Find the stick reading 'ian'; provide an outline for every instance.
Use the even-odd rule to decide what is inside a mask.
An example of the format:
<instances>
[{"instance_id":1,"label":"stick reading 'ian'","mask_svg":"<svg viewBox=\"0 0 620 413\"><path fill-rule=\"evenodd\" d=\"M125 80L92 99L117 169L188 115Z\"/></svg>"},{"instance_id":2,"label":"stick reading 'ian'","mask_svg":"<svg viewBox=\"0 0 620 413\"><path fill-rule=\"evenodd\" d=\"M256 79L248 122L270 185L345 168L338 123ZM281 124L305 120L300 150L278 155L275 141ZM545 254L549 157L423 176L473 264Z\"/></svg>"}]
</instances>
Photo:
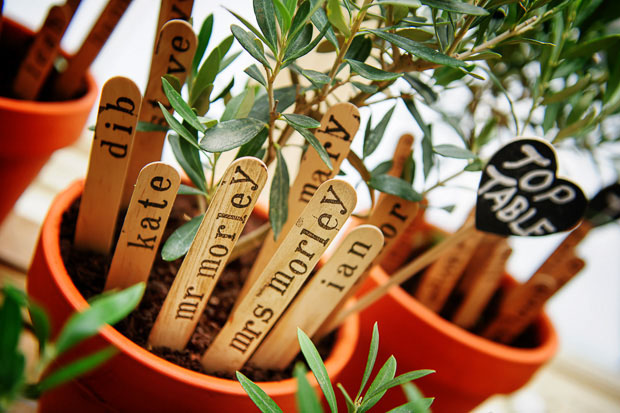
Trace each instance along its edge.
<instances>
[{"instance_id":1,"label":"stick reading 'ian'","mask_svg":"<svg viewBox=\"0 0 620 413\"><path fill-rule=\"evenodd\" d=\"M67 98L74 96L82 85L80 81L88 68L97 56L131 2L131 0L110 0L102 12L92 29L75 55L68 59L67 68L59 75L54 84L54 92L57 96Z\"/></svg>"},{"instance_id":2,"label":"stick reading 'ian'","mask_svg":"<svg viewBox=\"0 0 620 413\"><path fill-rule=\"evenodd\" d=\"M112 245L123 190L125 183L128 160L141 103L141 95L137 86L129 79L122 77L114 77L107 81L103 87L87 173L76 226L75 240L76 247L108 254Z\"/></svg>"},{"instance_id":3,"label":"stick reading 'ian'","mask_svg":"<svg viewBox=\"0 0 620 413\"><path fill-rule=\"evenodd\" d=\"M111 264L105 286L105 290L128 287L142 281L147 281L150 272L180 184L180 177L178 173L173 167L161 162L155 162L144 167L138 177L135 188L124 222Z\"/></svg>"},{"instance_id":4,"label":"stick reading 'ian'","mask_svg":"<svg viewBox=\"0 0 620 413\"><path fill-rule=\"evenodd\" d=\"M219 372L231 374L240 369L254 352L299 290L324 252L350 215L356 203L356 192L347 182L333 179L321 184L289 232L284 234L284 240L246 295L242 299L200 361L208 372Z\"/></svg>"},{"instance_id":5,"label":"stick reading 'ian'","mask_svg":"<svg viewBox=\"0 0 620 413\"><path fill-rule=\"evenodd\" d=\"M294 300L249 361L253 365L264 368L283 369L288 366L300 350L297 338L297 327L301 328L305 333L311 336L315 333L331 313L347 295L353 285L357 283L383 246L383 235L376 227L369 225L360 225L351 231L341 243L327 262L313 277Z\"/></svg>"},{"instance_id":6,"label":"stick reading 'ian'","mask_svg":"<svg viewBox=\"0 0 620 413\"><path fill-rule=\"evenodd\" d=\"M171 113L172 109L163 90L161 79L166 74L174 75L183 84L190 68L196 45L196 37L191 26L187 22L180 20L174 20L167 23L162 27L152 59L148 83L144 94L143 103L139 116L139 121L165 126L168 126L157 102L161 102ZM128 183L124 190L122 205L126 205L130 198L133 189L130 182L135 181L139 171L144 165L161 159L166 132L162 131L138 131L134 139L134 148L131 153L128 174Z\"/></svg>"},{"instance_id":7,"label":"stick reading 'ian'","mask_svg":"<svg viewBox=\"0 0 620 413\"><path fill-rule=\"evenodd\" d=\"M160 311L149 337L149 344L153 346L165 346L175 349L183 349L189 340L237 241L252 211L267 178L267 169L263 162L258 159L250 157L243 157L232 163L225 172L208 209Z\"/></svg>"},{"instance_id":8,"label":"stick reading 'ian'","mask_svg":"<svg viewBox=\"0 0 620 413\"><path fill-rule=\"evenodd\" d=\"M317 151L311 147L307 149L300 162L298 174L290 189L288 201L288 220L282 227L281 234L286 234L294 224L297 216L301 213L320 184L329 179L333 178L338 173L341 163L347 156L352 141L358 129L360 120L359 112L354 105L347 103L340 103L330 107L321 120L321 126L313 133L317 139L325 148L330 157L332 168L331 172L320 158ZM239 296L243 298L281 243L284 237L280 235L278 240L274 242L272 230L266 238Z\"/></svg>"}]
</instances>

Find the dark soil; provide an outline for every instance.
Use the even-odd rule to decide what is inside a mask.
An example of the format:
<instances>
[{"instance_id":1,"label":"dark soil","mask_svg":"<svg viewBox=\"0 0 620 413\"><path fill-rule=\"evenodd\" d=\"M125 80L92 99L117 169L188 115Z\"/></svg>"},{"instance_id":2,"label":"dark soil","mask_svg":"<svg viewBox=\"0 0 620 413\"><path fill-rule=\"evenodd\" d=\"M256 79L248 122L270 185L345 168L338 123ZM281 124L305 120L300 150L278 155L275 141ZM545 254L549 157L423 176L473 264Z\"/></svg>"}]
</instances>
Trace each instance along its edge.
<instances>
[{"instance_id":1,"label":"dark soil","mask_svg":"<svg viewBox=\"0 0 620 413\"><path fill-rule=\"evenodd\" d=\"M147 348L148 335L183 259L172 262L163 261L158 253L147 285L144 297L139 307L124 320L115 325L116 329L131 340L155 354L171 362L194 371L205 373L200 362L201 356L225 323L256 255L256 251L229 263L220 278L193 335L185 349L180 351L172 350L166 347ZM79 205L79 198L64 215L61 230L61 253L68 272L78 289L86 299L102 292L111 257L86 251L80 251L73 248L74 231ZM190 196L179 196L172 211L163 240L187 220L187 215L192 216L196 215L197 209ZM284 372L246 367L241 371L254 381L276 381L292 377L293 365L304 357L300 355ZM327 357L333 345L335 334L331 334L318 344L318 349L323 359ZM246 226L245 231L250 231L263 223L259 220L251 217ZM122 225L122 221L118 220L117 232Z\"/></svg>"}]
</instances>

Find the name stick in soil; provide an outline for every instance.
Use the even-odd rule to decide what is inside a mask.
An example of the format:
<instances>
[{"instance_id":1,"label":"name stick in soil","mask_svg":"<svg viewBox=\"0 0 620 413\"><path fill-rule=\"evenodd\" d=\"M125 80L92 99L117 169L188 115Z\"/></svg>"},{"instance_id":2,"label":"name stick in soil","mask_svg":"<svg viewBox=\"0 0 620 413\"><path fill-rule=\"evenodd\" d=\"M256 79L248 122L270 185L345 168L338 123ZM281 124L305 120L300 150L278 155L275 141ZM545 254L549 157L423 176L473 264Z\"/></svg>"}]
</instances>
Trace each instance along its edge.
<instances>
[{"instance_id":1,"label":"name stick in soil","mask_svg":"<svg viewBox=\"0 0 620 413\"><path fill-rule=\"evenodd\" d=\"M122 77L114 77L107 81L103 87L91 150L89 164L77 219L74 244L77 248L95 251L108 255L112 245L126 177L128 162L141 104L141 94L137 86L129 79Z\"/></svg>"},{"instance_id":2,"label":"name stick in soil","mask_svg":"<svg viewBox=\"0 0 620 413\"><path fill-rule=\"evenodd\" d=\"M300 162L298 174L290 188L288 202L288 218L281 231L281 235L287 233L295 223L295 219L301 213L321 183L336 176L342 162L348 155L351 143L359 127L360 117L358 109L354 105L347 103L338 103L329 108L321 120L321 126L313 133L317 139L325 148L329 156L333 168L331 172L320 158L318 153L313 147L308 147ZM271 230L267 236L239 296L244 297L255 280L280 245L284 237L280 235L278 240L274 241L274 236Z\"/></svg>"},{"instance_id":3,"label":"name stick in soil","mask_svg":"<svg viewBox=\"0 0 620 413\"><path fill-rule=\"evenodd\" d=\"M263 162L254 157L243 157L234 162L227 168L183 262L160 311L149 337L149 345L154 346L165 346L178 350L183 349L189 340L210 297L217 282L267 180L267 168Z\"/></svg>"},{"instance_id":4,"label":"name stick in soil","mask_svg":"<svg viewBox=\"0 0 620 413\"><path fill-rule=\"evenodd\" d=\"M484 238L472 259L462 279L463 282L468 284L463 290L463 300L452 320L456 324L466 329L473 329L478 321L488 303L499 286L505 271L505 265L512 251L505 238L486 233ZM486 239L491 241L486 243Z\"/></svg>"},{"instance_id":5,"label":"name stick in soil","mask_svg":"<svg viewBox=\"0 0 620 413\"><path fill-rule=\"evenodd\" d=\"M104 289L126 288L140 282L147 281L177 193L180 183L180 177L177 171L173 167L161 162L154 162L144 167L139 174L131 200L125 218L119 239L117 243Z\"/></svg>"},{"instance_id":6,"label":"name stick in soil","mask_svg":"<svg viewBox=\"0 0 620 413\"><path fill-rule=\"evenodd\" d=\"M48 76L55 58L60 47L61 39L71 19L72 15L69 8L65 5L61 6L55 5L50 10L40 30L36 33L23 61L20 65L13 86L13 93L20 98L30 100L35 100Z\"/></svg>"},{"instance_id":7,"label":"name stick in soil","mask_svg":"<svg viewBox=\"0 0 620 413\"><path fill-rule=\"evenodd\" d=\"M187 22L180 20L174 20L165 24L160 31L151 63L149 78L143 100L143 104L139 116L139 121L165 126L167 123L159 106L158 101L172 113L172 108L163 90L161 78L167 74L174 75L183 84L190 69L196 46L196 37L191 26ZM131 153L128 174L128 182L124 190L122 205L125 206L130 199L133 189L130 182L135 180L141 168L148 163L161 160L166 131L138 131L134 139L134 148Z\"/></svg>"},{"instance_id":8,"label":"name stick in soil","mask_svg":"<svg viewBox=\"0 0 620 413\"><path fill-rule=\"evenodd\" d=\"M212 373L217 372L230 375L243 367L289 304L309 276L322 255L352 212L356 204L356 192L348 183L333 178L320 185L299 217L294 226L287 233L283 233L283 241L267 265L233 312L213 342L207 349L201 360L206 371Z\"/></svg>"},{"instance_id":9,"label":"name stick in soil","mask_svg":"<svg viewBox=\"0 0 620 413\"><path fill-rule=\"evenodd\" d=\"M169 21L175 19L189 21L193 8L194 0L161 0L160 8L157 25L155 33L156 35L160 33L162 27ZM158 46L155 41L154 49Z\"/></svg>"},{"instance_id":10,"label":"name stick in soil","mask_svg":"<svg viewBox=\"0 0 620 413\"><path fill-rule=\"evenodd\" d=\"M80 81L88 68L97 56L131 2L131 0L110 0L102 12L89 34L76 54L68 59L66 70L61 73L56 80L53 87L55 96L69 98L74 96L82 86Z\"/></svg>"},{"instance_id":11,"label":"name stick in soil","mask_svg":"<svg viewBox=\"0 0 620 413\"><path fill-rule=\"evenodd\" d=\"M251 358L249 363L258 367L281 370L286 368L292 361L300 350L297 337L297 327L301 328L305 333L312 337L331 313L345 298L352 287L356 284L382 248L383 244L383 235L375 226L367 225L360 225L351 231L339 245L332 256L308 282L289 306Z\"/></svg>"}]
</instances>

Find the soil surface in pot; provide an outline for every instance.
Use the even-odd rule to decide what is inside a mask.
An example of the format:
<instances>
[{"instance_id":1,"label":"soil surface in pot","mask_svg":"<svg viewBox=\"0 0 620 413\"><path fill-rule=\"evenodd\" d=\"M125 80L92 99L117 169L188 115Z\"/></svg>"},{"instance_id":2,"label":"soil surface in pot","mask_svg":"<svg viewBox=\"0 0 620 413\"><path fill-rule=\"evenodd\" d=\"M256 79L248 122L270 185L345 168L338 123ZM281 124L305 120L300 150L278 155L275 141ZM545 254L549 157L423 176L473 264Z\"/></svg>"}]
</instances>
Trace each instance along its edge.
<instances>
[{"instance_id":1,"label":"soil surface in pot","mask_svg":"<svg viewBox=\"0 0 620 413\"><path fill-rule=\"evenodd\" d=\"M115 325L116 329L138 345L171 362L194 371L205 373L199 359L225 323L257 253L254 251L227 265L186 348L180 351L170 349L166 347L147 348L148 335L183 259L170 262L162 261L159 251L147 284L144 297L139 307L124 320ZM79 204L79 199L64 213L61 229L61 254L67 270L77 288L86 299L102 292L111 258L103 255L73 248L73 239ZM178 196L172 211L160 248L173 231L187 221L187 216L197 216L197 208L190 196ZM276 381L292 377L293 365L304 357L300 354L294 362L284 371L261 369L247 366L241 371L255 381ZM335 339L333 332L320 342L317 347L323 360L329 355ZM252 216L246 226L244 232L253 230L263 222ZM116 230L120 231L123 221L119 219Z\"/></svg>"}]
</instances>

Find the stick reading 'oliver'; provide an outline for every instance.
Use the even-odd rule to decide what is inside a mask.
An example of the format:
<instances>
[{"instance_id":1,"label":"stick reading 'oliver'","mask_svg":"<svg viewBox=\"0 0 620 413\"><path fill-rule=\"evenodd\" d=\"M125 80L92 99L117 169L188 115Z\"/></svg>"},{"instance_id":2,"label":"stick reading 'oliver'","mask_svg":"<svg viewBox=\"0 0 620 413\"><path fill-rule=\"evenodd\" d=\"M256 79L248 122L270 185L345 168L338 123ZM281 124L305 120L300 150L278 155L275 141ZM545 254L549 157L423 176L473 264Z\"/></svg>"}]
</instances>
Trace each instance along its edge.
<instances>
[{"instance_id":1,"label":"stick reading 'oliver'","mask_svg":"<svg viewBox=\"0 0 620 413\"><path fill-rule=\"evenodd\" d=\"M117 243L104 289L126 288L139 282L147 282L173 204L180 184L180 177L178 173L173 167L161 162L155 162L144 167L138 177L133 195L127 211L119 239Z\"/></svg>"},{"instance_id":2,"label":"stick reading 'oliver'","mask_svg":"<svg viewBox=\"0 0 620 413\"><path fill-rule=\"evenodd\" d=\"M161 2L157 26L155 32L156 36L159 34L164 24L171 20L176 19L187 21L190 19L193 7L194 0L162 0ZM154 49L158 46L155 41Z\"/></svg>"},{"instance_id":3,"label":"stick reading 'oliver'","mask_svg":"<svg viewBox=\"0 0 620 413\"><path fill-rule=\"evenodd\" d=\"M76 226L75 244L78 248L96 251L107 255L112 245L123 190L125 183L128 161L141 104L141 95L137 86L129 78L115 77L107 81L103 87L87 173Z\"/></svg>"},{"instance_id":4,"label":"stick reading 'oliver'","mask_svg":"<svg viewBox=\"0 0 620 413\"><path fill-rule=\"evenodd\" d=\"M190 68L196 45L196 37L191 26L187 22L180 20L173 20L163 25L157 41L157 46L152 57L149 78L143 100L143 104L139 116L139 121L165 126L167 125L158 103L159 102L171 112L172 108L163 90L161 78L167 74L174 75L183 84ZM160 160L166 133L165 131L140 131L136 133L128 171L128 183L125 187L122 204L127 205L133 189L129 183L135 180L141 168L148 163Z\"/></svg>"},{"instance_id":5,"label":"stick reading 'oliver'","mask_svg":"<svg viewBox=\"0 0 620 413\"><path fill-rule=\"evenodd\" d=\"M320 185L304 210L288 233L282 234L284 239L277 251L244 297L203 356L201 361L207 372L217 372L232 374L241 368L250 357L297 293L326 249L352 212L356 202L356 191L346 182L338 180L329 180Z\"/></svg>"},{"instance_id":6,"label":"stick reading 'oliver'","mask_svg":"<svg viewBox=\"0 0 620 413\"><path fill-rule=\"evenodd\" d=\"M360 225L351 231L339 245L327 262L312 278L289 306L284 314L278 321L267 337L254 354L250 360L251 364L262 368L285 369L300 351L297 336L297 327L301 328L307 335L312 336L336 307L346 298L348 292L360 279L383 246L383 235L376 227L369 225Z\"/></svg>"},{"instance_id":7,"label":"stick reading 'oliver'","mask_svg":"<svg viewBox=\"0 0 620 413\"><path fill-rule=\"evenodd\" d=\"M267 169L263 162L256 158L244 157L232 163L225 172L208 209L160 311L149 337L149 344L153 346L165 346L175 349L183 349L189 340L237 241L253 209L267 178Z\"/></svg>"}]
</instances>

